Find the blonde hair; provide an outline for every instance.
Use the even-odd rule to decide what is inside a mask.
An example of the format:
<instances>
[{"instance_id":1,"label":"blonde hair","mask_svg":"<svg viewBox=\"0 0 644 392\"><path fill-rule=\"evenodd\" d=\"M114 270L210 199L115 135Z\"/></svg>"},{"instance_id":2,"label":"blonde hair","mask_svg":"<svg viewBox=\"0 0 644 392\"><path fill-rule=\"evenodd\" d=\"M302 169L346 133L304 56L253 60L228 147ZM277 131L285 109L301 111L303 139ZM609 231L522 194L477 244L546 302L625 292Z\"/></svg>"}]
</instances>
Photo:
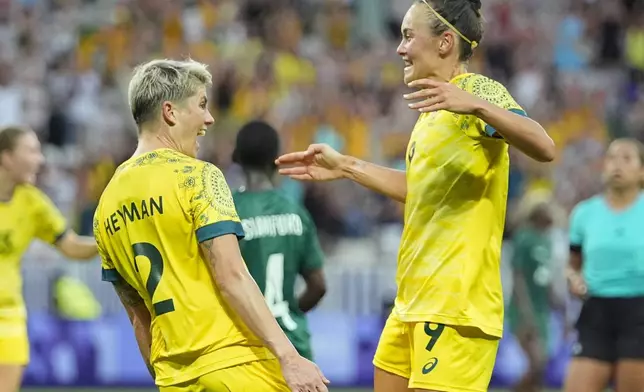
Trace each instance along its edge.
<instances>
[{"instance_id":1,"label":"blonde hair","mask_svg":"<svg viewBox=\"0 0 644 392\"><path fill-rule=\"evenodd\" d=\"M196 94L198 89L203 86L210 86L212 82L212 76L205 64L188 59L183 61L164 59L157 59L140 65L135 68L128 89L128 99L130 108L136 124L140 125L153 119L161 105L164 101L179 102Z\"/></svg>"},{"instance_id":2,"label":"blonde hair","mask_svg":"<svg viewBox=\"0 0 644 392\"><path fill-rule=\"evenodd\" d=\"M11 152L15 149L18 139L25 134L33 131L25 127L19 126L8 126L6 127L0 128L0 154L6 151Z\"/></svg>"}]
</instances>

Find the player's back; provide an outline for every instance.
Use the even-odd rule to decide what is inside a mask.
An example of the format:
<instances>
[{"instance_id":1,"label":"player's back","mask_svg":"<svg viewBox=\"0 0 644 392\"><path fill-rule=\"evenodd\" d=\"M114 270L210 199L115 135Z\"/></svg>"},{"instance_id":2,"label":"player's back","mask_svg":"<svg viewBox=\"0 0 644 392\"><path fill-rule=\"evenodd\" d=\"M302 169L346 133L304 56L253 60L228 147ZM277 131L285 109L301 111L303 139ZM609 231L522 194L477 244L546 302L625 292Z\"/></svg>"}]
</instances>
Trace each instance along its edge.
<instances>
[{"instance_id":1,"label":"player's back","mask_svg":"<svg viewBox=\"0 0 644 392\"><path fill-rule=\"evenodd\" d=\"M219 170L209 164L189 157L169 149L161 149L131 159L120 166L101 197L94 221L96 235L104 265L103 280L123 279L140 293L152 315L151 333L152 339L151 361L157 374L156 383L161 386L184 382L218 369L272 356L226 304L211 277L209 269L200 252L199 243L204 238L215 238L218 232L232 232L243 233L230 198L230 192ZM239 230L230 231L230 226L239 225Z\"/></svg>"},{"instance_id":2,"label":"player's back","mask_svg":"<svg viewBox=\"0 0 644 392\"><path fill-rule=\"evenodd\" d=\"M246 236L240 243L242 254L251 274L264 294L269 307L280 325L300 354L310 359L312 355L307 320L304 313L300 310L295 291L295 283L298 276L322 267L323 259L313 222L306 211L276 190L266 190L257 192L243 191L235 192L233 196Z\"/></svg>"}]
</instances>

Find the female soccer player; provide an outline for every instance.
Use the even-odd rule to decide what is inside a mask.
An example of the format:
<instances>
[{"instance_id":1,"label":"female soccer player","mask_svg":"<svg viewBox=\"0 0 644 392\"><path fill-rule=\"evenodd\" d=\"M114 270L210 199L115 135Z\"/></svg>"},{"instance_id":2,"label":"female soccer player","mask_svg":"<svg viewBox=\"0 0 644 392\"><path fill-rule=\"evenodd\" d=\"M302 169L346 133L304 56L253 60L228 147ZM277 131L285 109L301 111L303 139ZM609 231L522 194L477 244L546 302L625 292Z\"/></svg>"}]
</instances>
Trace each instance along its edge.
<instances>
[{"instance_id":1,"label":"female soccer player","mask_svg":"<svg viewBox=\"0 0 644 392\"><path fill-rule=\"evenodd\" d=\"M307 151L291 153L279 158L280 172L299 180L327 180L347 178L373 190L405 203L405 225L399 252L397 278L398 290L394 309L384 328L374 360L376 392L431 391L487 391L503 326L503 305L500 272L500 257L509 175L508 143L539 161L551 161L554 156L554 144L540 125L528 118L501 84L483 76L467 72L467 63L482 36L480 1L456 0L415 1L402 22L402 40L397 51L405 63L404 82L420 91L405 95L406 99L421 101L409 105L422 113L411 135L407 153L407 172L390 169L342 155L326 145L311 145Z\"/></svg>"},{"instance_id":2,"label":"female soccer player","mask_svg":"<svg viewBox=\"0 0 644 392\"><path fill-rule=\"evenodd\" d=\"M29 350L26 320L26 311L22 296L22 280L20 274L20 260L34 237L55 245L62 254L73 259L92 259L97 253L97 245L92 237L78 237L73 231L66 228L66 224L61 214L47 197L33 185L38 170L43 161L40 144L34 131L19 127L11 127L0 130L0 331L0 392L16 392L20 385L24 368L29 360Z\"/></svg>"},{"instance_id":3,"label":"female soccer player","mask_svg":"<svg viewBox=\"0 0 644 392\"><path fill-rule=\"evenodd\" d=\"M570 259L568 279L571 292L585 300L577 323L578 341L575 346L565 385L565 392L599 392L604 390L613 376L616 390L622 392L641 392L644 385L644 194L641 187L644 182L644 147L640 142L630 139L617 139L609 146L605 160L603 176L606 188L604 193L579 203L572 212L570 227Z\"/></svg>"},{"instance_id":4,"label":"female soccer player","mask_svg":"<svg viewBox=\"0 0 644 392\"><path fill-rule=\"evenodd\" d=\"M509 306L506 310L506 318L529 362L528 369L514 388L514 392L536 392L543 389L543 377L548 357L548 345L549 337L548 330L552 304L552 272L553 268L552 243L550 230L553 224L553 214L549 204L544 201L530 207L525 220L520 226L513 237L514 249L512 260L513 274L513 292Z\"/></svg>"}]
</instances>

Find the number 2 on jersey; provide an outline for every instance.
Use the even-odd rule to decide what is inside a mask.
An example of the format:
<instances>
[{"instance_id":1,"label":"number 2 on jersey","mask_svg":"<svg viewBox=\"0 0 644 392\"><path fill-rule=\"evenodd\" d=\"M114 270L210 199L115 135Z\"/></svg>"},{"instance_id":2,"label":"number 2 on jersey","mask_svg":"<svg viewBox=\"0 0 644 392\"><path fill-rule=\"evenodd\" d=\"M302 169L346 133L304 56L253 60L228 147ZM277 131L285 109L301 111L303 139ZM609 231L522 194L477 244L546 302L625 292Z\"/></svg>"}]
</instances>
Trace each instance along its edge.
<instances>
[{"instance_id":1,"label":"number 2 on jersey","mask_svg":"<svg viewBox=\"0 0 644 392\"><path fill-rule=\"evenodd\" d=\"M136 260L137 255L147 258L150 262L150 271L146 283L146 288L152 300L163 274L164 266L164 262L161 254L155 246L149 243L137 243L132 246L135 258L135 271L140 272ZM172 299L168 299L153 304L154 309L156 316L171 312L175 310L173 301Z\"/></svg>"},{"instance_id":2,"label":"number 2 on jersey","mask_svg":"<svg viewBox=\"0 0 644 392\"><path fill-rule=\"evenodd\" d=\"M265 300L274 317L281 320L284 327L289 331L293 331L297 328L297 324L292 318L289 311L289 306L288 302L284 300L283 296L284 274L284 255L280 252L269 256L267 263L266 271Z\"/></svg>"}]
</instances>

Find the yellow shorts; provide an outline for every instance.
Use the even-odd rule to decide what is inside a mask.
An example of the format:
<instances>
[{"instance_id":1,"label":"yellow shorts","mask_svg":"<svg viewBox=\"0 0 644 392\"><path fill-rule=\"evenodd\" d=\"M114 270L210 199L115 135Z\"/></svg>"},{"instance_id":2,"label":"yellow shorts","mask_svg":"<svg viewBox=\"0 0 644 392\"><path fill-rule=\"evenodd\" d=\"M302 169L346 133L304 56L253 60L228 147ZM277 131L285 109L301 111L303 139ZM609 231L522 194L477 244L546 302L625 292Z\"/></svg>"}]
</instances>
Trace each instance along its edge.
<instances>
[{"instance_id":1,"label":"yellow shorts","mask_svg":"<svg viewBox=\"0 0 644 392\"><path fill-rule=\"evenodd\" d=\"M426 322L404 323L393 312L388 318L380 339L373 363L377 368L409 379L409 388L415 388L453 392L483 392L488 390L495 362L499 339L485 334L475 327L451 326Z\"/></svg>"},{"instance_id":2,"label":"yellow shorts","mask_svg":"<svg viewBox=\"0 0 644 392\"><path fill-rule=\"evenodd\" d=\"M279 362L275 359L255 361L222 369L206 374L195 380L172 386L159 388L160 392L255 392L260 391L273 392L291 392L283 378Z\"/></svg>"},{"instance_id":3,"label":"yellow shorts","mask_svg":"<svg viewBox=\"0 0 644 392\"><path fill-rule=\"evenodd\" d=\"M29 362L29 343L26 324L23 321L15 323L6 323L0 322L0 365L27 365Z\"/></svg>"}]
</instances>

